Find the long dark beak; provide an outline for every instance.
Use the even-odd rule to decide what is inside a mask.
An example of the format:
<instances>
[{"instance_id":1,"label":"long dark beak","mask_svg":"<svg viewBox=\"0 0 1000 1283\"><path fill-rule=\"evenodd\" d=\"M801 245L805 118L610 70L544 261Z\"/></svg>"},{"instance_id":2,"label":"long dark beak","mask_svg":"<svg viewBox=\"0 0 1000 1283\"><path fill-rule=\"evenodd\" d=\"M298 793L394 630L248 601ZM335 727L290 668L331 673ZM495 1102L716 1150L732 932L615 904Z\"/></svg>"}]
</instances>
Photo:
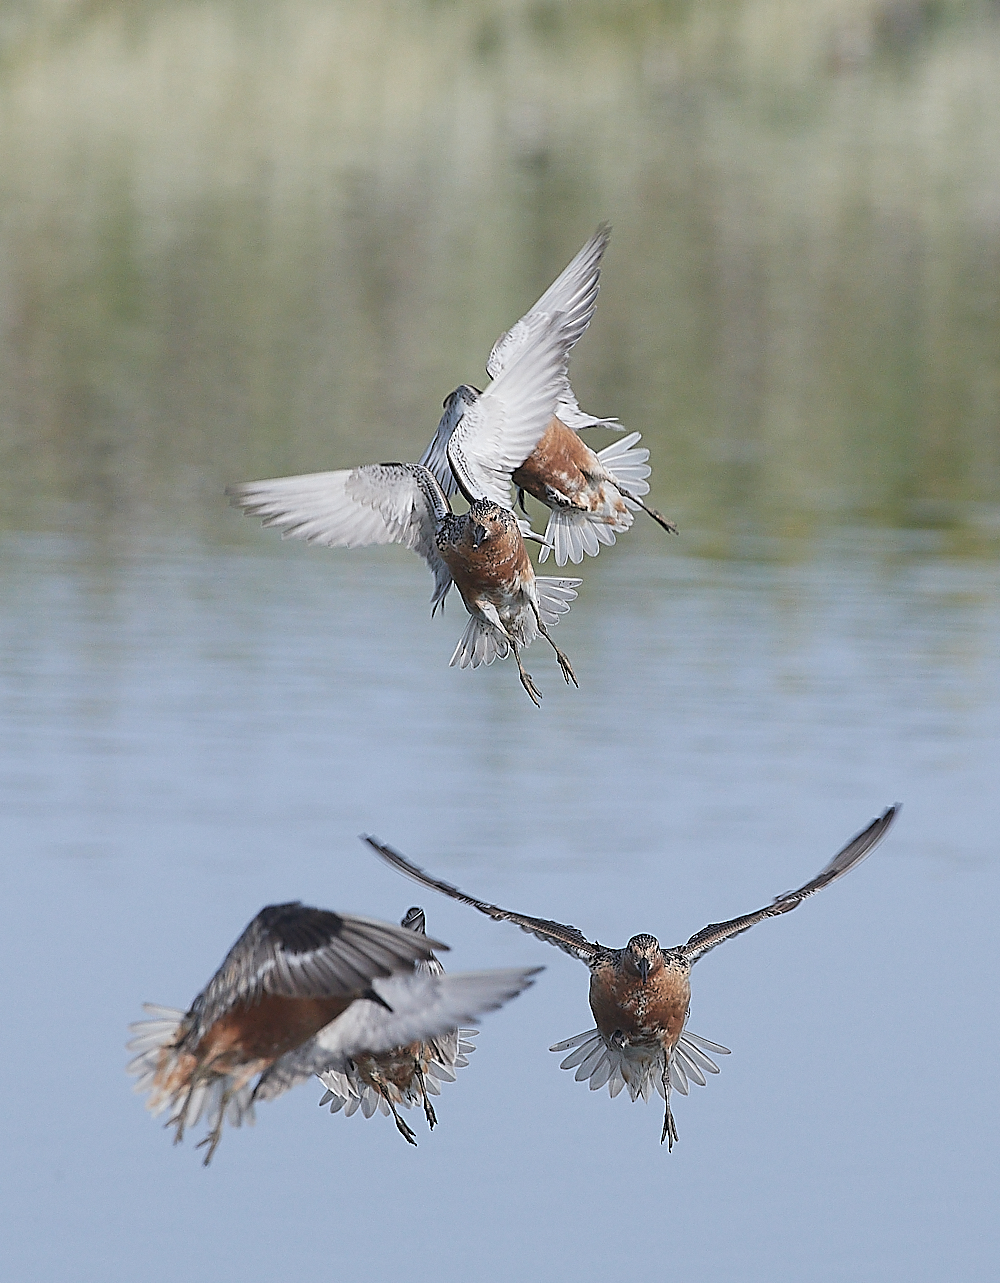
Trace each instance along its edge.
<instances>
[{"instance_id":1,"label":"long dark beak","mask_svg":"<svg viewBox=\"0 0 1000 1283\"><path fill-rule=\"evenodd\" d=\"M649 960L644 957L638 960L638 970L641 978L644 983L648 978L650 967Z\"/></svg>"},{"instance_id":2,"label":"long dark beak","mask_svg":"<svg viewBox=\"0 0 1000 1283\"><path fill-rule=\"evenodd\" d=\"M488 537L488 532L484 526L479 523L474 523L472 529L472 543L474 548L478 549L482 543L486 541Z\"/></svg>"}]
</instances>

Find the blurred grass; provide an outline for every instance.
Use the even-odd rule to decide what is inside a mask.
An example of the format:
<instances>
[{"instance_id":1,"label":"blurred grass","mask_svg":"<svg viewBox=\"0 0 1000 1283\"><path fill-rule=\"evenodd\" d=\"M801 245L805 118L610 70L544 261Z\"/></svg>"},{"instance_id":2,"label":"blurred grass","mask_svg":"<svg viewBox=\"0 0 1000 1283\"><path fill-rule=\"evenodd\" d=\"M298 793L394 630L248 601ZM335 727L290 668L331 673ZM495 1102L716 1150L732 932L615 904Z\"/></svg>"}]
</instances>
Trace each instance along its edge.
<instances>
[{"instance_id":1,"label":"blurred grass","mask_svg":"<svg viewBox=\"0 0 1000 1283\"><path fill-rule=\"evenodd\" d=\"M219 490L233 479L417 455L436 423L441 397L460 381L478 382L491 341L529 305L602 217L615 225L596 322L575 356L574 379L586 408L618 415L654 449L654 500L712 548L742 529L797 536L839 521L942 529L955 549L993 548L1000 531L1000 6L993 0L718 0L645 4L626 0L458 0L80 3L55 0L0 9L0 521L15 529L86 520L182 525L213 535L225 528Z\"/></svg>"}]
</instances>

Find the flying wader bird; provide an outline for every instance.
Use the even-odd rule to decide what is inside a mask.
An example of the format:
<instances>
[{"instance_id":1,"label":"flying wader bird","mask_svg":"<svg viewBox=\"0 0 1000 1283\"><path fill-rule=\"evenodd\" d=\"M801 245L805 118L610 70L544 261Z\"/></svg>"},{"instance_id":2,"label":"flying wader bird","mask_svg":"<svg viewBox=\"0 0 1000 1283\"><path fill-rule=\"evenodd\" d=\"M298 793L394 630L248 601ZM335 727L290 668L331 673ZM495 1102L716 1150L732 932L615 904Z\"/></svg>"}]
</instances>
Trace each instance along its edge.
<instances>
[{"instance_id":1,"label":"flying wader bird","mask_svg":"<svg viewBox=\"0 0 1000 1283\"><path fill-rule=\"evenodd\" d=\"M471 906L495 920L511 922L584 962L591 972L589 1000L597 1027L550 1047L556 1053L572 1049L560 1067L575 1068L577 1081L589 1080L591 1091L607 1085L612 1098L627 1086L633 1101L658 1090L666 1105L661 1139L671 1148L678 1136L669 1102L672 1088L686 1095L690 1081L705 1086L705 1072L718 1073L718 1067L707 1053L728 1054L728 1049L688 1032L685 1027L689 1012L691 967L708 951L761 921L796 909L802 901L846 874L868 855L887 832L899 808L894 805L856 836L811 880L798 889L778 896L770 905L755 912L705 927L682 945L664 949L651 934L634 935L624 948L614 949L586 939L576 927L514 913L468 895L423 871L396 851L370 836L363 839L389 864L422 884Z\"/></svg>"},{"instance_id":2,"label":"flying wader bird","mask_svg":"<svg viewBox=\"0 0 1000 1283\"><path fill-rule=\"evenodd\" d=\"M417 1145L415 1133L399 1114L397 1107L422 1104L429 1128L433 1129L438 1122L429 1096L440 1094L439 1081L455 1081L455 1070L468 1064L467 1056L476 1048L471 1040L479 1033L476 1029L456 1028L428 1041L416 1041L377 1054L357 1052L342 1070L331 1069L319 1075L327 1090L319 1103L321 1107L329 1104L331 1114L344 1110L346 1117L360 1110L365 1118L371 1118L377 1109L387 1116L391 1114L400 1133L409 1144ZM411 907L403 919L401 925L421 935L425 934L425 914L420 907ZM434 956L414 964L418 972L441 976L445 970Z\"/></svg>"},{"instance_id":3,"label":"flying wader bird","mask_svg":"<svg viewBox=\"0 0 1000 1283\"><path fill-rule=\"evenodd\" d=\"M597 556L601 544L615 544L615 535L631 528L634 508L642 508L665 529L676 534L676 526L640 498L649 491L648 449L634 449L642 434L631 433L597 453L578 436L579 431L602 426L621 432L617 419L600 419L581 411L567 374L563 371L554 412L542 437L509 478L519 493L522 511L525 491L551 509L540 559L543 563L554 549L556 564L581 563L584 553ZM572 347L588 327L597 300L601 259L610 239L610 227L603 223L561 274L523 318L497 340L487 361L487 373L495 381L532 341L539 318L556 311L564 315L572 329ZM419 461L433 471L447 497L462 487L449 448L452 436L481 395L477 389L463 384L446 401L437 432ZM503 504L510 504L508 478L498 476L496 487L488 496Z\"/></svg>"},{"instance_id":4,"label":"flying wader bird","mask_svg":"<svg viewBox=\"0 0 1000 1283\"><path fill-rule=\"evenodd\" d=\"M467 514L455 515L434 473L418 463L391 463L245 483L227 488L233 504L291 537L336 548L400 542L422 556L435 578L431 615L441 606L454 582L471 618L451 658L451 665L478 667L513 654L525 690L537 706L541 696L522 662L521 653L540 633L554 650L565 680L577 684L571 664L548 632L569 609L581 580L536 576L524 546L524 537L543 539L518 524L509 503L510 476L546 432L565 374L567 352L577 336L577 321L561 313L537 315L519 352L462 417L448 445L449 475L471 505Z\"/></svg>"},{"instance_id":5,"label":"flying wader bird","mask_svg":"<svg viewBox=\"0 0 1000 1283\"><path fill-rule=\"evenodd\" d=\"M314 1074L343 1069L357 1053L376 1055L412 1042L448 1038L457 1027L501 1006L531 984L538 969L508 969L449 975L416 969L414 964L435 960L432 950L449 948L414 931L369 918L343 915L294 902L266 907L252 920L187 1012L146 1004L153 1019L133 1024L129 1049L137 1053L127 1068L137 1079L135 1091L151 1093L148 1107L154 1115L169 1109L168 1125L175 1128L175 1143L207 1113L206 1167L219 1143L226 1117L234 1127L252 1119L254 1102L270 1099Z\"/></svg>"}]
</instances>

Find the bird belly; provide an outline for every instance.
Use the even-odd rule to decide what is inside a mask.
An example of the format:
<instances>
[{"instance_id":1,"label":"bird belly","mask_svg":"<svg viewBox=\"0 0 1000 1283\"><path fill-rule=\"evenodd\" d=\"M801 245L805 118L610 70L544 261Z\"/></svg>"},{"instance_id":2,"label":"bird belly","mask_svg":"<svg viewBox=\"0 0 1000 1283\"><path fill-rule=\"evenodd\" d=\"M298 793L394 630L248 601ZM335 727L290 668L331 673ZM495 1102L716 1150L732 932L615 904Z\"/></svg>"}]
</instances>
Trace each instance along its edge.
<instances>
[{"instance_id":1,"label":"bird belly","mask_svg":"<svg viewBox=\"0 0 1000 1283\"><path fill-rule=\"evenodd\" d=\"M415 1042L376 1056L363 1056L354 1058L360 1078L369 1085L377 1087L384 1082L404 1096L413 1083L420 1060L428 1061L422 1042Z\"/></svg>"},{"instance_id":2,"label":"bird belly","mask_svg":"<svg viewBox=\"0 0 1000 1283\"><path fill-rule=\"evenodd\" d=\"M604 479L608 475L597 456L576 433L554 417L534 451L512 475L513 484L529 493L550 508L572 507L603 523L624 529L632 522L631 514L618 491Z\"/></svg>"},{"instance_id":3,"label":"bird belly","mask_svg":"<svg viewBox=\"0 0 1000 1283\"><path fill-rule=\"evenodd\" d=\"M255 1072L266 1068L282 1055L302 1044L345 1011L353 999L342 996L326 998L290 998L266 994L255 1004L238 1006L215 1021L202 1038L195 1052L200 1065L222 1075L253 1064Z\"/></svg>"},{"instance_id":4,"label":"bird belly","mask_svg":"<svg viewBox=\"0 0 1000 1283\"><path fill-rule=\"evenodd\" d=\"M470 614L490 616L491 612L482 608L492 606L506 629L520 640L527 619L534 621L529 602L530 587L534 582L534 572L518 532L499 538L490 539L477 550L467 546L452 545L443 554L454 581Z\"/></svg>"},{"instance_id":5,"label":"bird belly","mask_svg":"<svg viewBox=\"0 0 1000 1283\"><path fill-rule=\"evenodd\" d=\"M686 976L679 975L665 967L644 981L609 968L592 974L590 1002L598 1029L609 1039L615 1037L626 1043L672 1047L680 1037L687 1015L690 999L690 987Z\"/></svg>"}]
</instances>

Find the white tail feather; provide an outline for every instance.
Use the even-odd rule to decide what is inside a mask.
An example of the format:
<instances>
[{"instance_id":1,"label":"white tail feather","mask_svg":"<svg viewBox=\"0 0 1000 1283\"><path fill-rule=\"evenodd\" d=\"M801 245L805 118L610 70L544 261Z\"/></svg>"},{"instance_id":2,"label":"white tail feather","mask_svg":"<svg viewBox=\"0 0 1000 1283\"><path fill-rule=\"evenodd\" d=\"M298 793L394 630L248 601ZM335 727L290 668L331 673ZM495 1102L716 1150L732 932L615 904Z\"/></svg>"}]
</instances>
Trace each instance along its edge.
<instances>
[{"instance_id":1,"label":"white tail feather","mask_svg":"<svg viewBox=\"0 0 1000 1283\"><path fill-rule=\"evenodd\" d=\"M629 434L597 453L597 457L610 476L635 494L642 495L647 494L650 488L646 480L651 474L651 469L648 465L649 451L645 448L635 449L631 448L641 439L641 433L635 432Z\"/></svg>"},{"instance_id":2,"label":"white tail feather","mask_svg":"<svg viewBox=\"0 0 1000 1283\"><path fill-rule=\"evenodd\" d=\"M559 617L570 610L570 604L578 595L576 590L582 582L580 578L536 576L535 582L539 614L543 623L547 626L553 626L559 622Z\"/></svg>"},{"instance_id":3,"label":"white tail feather","mask_svg":"<svg viewBox=\"0 0 1000 1283\"><path fill-rule=\"evenodd\" d=\"M589 1081L590 1090L598 1090L607 1085L611 1097L615 1098L626 1086L633 1101L641 1097L648 1100L654 1092L664 1097L663 1074L666 1056L662 1049L633 1044L620 1047L611 1043L595 1028L551 1046L553 1052L571 1051L560 1064L561 1069L576 1069L575 1081ZM706 1047L718 1054L730 1054L728 1049L685 1031L671 1053L667 1068L671 1087L687 1096L691 1080L701 1087L706 1085L705 1071L718 1074L719 1068L704 1051Z\"/></svg>"},{"instance_id":4,"label":"white tail feather","mask_svg":"<svg viewBox=\"0 0 1000 1283\"><path fill-rule=\"evenodd\" d=\"M506 658L510 648L509 642L498 631L493 625L477 616L471 616L450 660L450 666L469 667L475 668L484 665L492 664L496 658Z\"/></svg>"}]
</instances>

